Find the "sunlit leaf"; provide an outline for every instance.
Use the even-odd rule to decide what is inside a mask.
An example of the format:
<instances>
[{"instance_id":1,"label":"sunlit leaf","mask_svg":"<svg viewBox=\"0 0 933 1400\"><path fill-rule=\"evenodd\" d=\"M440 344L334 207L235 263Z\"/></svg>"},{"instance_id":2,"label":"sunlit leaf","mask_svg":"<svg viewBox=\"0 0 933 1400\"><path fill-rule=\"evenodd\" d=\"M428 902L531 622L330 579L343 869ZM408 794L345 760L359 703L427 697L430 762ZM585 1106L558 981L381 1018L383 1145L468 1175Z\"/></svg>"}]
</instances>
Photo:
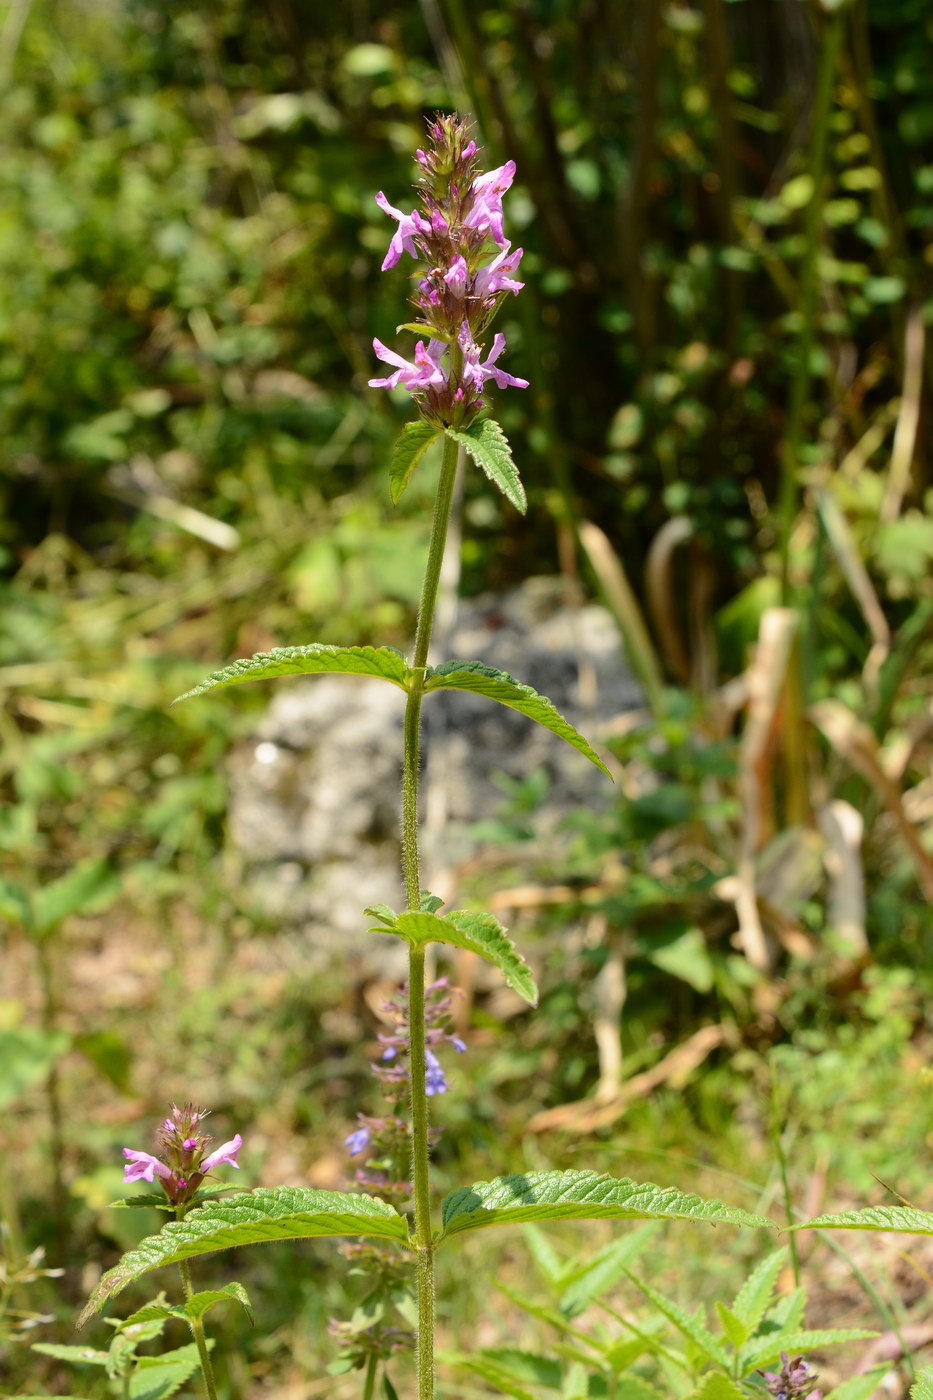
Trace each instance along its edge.
<instances>
[{"instance_id":1,"label":"sunlit leaf","mask_svg":"<svg viewBox=\"0 0 933 1400\"><path fill-rule=\"evenodd\" d=\"M481 419L462 430L446 429L447 435L463 445L474 461L520 513L524 514L527 508L527 501L517 468L512 457L509 443L498 423L491 419Z\"/></svg>"},{"instance_id":2,"label":"sunlit leaf","mask_svg":"<svg viewBox=\"0 0 933 1400\"><path fill-rule=\"evenodd\" d=\"M79 1327L134 1279L158 1267L219 1250L269 1241L327 1236L372 1236L405 1241L409 1232L406 1221L389 1204L369 1196L300 1188L277 1187L253 1191L224 1201L212 1201L190 1213L184 1220L167 1223L157 1235L149 1237L103 1276L79 1318Z\"/></svg>"},{"instance_id":3,"label":"sunlit leaf","mask_svg":"<svg viewBox=\"0 0 933 1400\"><path fill-rule=\"evenodd\" d=\"M390 465L390 493L393 504L397 504L405 489L411 474L424 450L439 436L440 430L420 418L405 425L395 445Z\"/></svg>"},{"instance_id":4,"label":"sunlit leaf","mask_svg":"<svg viewBox=\"0 0 933 1400\"><path fill-rule=\"evenodd\" d=\"M520 712L565 740L609 776L609 770L582 735L560 714L550 700L533 689L517 681L510 675L477 661L452 660L427 669L424 692L431 693L441 690L459 690L488 698Z\"/></svg>"},{"instance_id":5,"label":"sunlit leaf","mask_svg":"<svg viewBox=\"0 0 933 1400\"><path fill-rule=\"evenodd\" d=\"M245 682L294 675L337 674L381 677L404 689L408 670L404 658L391 647L345 647L320 643L302 646L280 648L239 660L220 670L213 672L198 685L176 698L175 703L218 689Z\"/></svg>"}]
</instances>

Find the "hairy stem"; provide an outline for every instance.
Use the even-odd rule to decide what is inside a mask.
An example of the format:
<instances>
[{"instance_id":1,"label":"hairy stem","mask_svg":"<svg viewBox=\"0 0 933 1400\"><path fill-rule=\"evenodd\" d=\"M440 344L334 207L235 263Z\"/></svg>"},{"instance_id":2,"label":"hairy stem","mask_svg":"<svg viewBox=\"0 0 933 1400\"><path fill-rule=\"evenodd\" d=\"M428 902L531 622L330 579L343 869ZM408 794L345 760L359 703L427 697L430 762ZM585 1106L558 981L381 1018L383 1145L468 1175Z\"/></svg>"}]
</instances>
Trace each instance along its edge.
<instances>
[{"instance_id":1,"label":"hairy stem","mask_svg":"<svg viewBox=\"0 0 933 1400\"><path fill-rule=\"evenodd\" d=\"M217 1390L204 1329L202 1319L189 1317L189 1323L197 1348L204 1382L209 1400L217 1400ZM189 1264L185 1259L178 1263L186 1302L191 1300L193 1293Z\"/></svg>"},{"instance_id":2,"label":"hairy stem","mask_svg":"<svg viewBox=\"0 0 933 1400\"><path fill-rule=\"evenodd\" d=\"M425 1042L425 958L423 949L411 947L409 965L409 1002L412 1156L415 1217L414 1239L417 1256L418 1331L416 1352L418 1381L418 1400L434 1400L434 1274L429 1185L429 1156ZM446 436L417 626L412 668L421 673L426 667L458 460L457 443ZM420 883L418 833L418 783L420 756L420 718L423 690L423 673L413 679L405 714L402 823L404 876L408 909L420 908Z\"/></svg>"}]
</instances>

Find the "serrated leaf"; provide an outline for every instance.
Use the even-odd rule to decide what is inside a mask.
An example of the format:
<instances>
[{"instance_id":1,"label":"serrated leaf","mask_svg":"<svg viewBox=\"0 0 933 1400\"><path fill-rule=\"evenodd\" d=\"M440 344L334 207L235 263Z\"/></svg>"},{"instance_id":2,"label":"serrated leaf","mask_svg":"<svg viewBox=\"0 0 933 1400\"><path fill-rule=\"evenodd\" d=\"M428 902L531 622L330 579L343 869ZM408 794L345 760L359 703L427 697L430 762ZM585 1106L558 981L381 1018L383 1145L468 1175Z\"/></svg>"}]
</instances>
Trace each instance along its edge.
<instances>
[{"instance_id":1,"label":"serrated leaf","mask_svg":"<svg viewBox=\"0 0 933 1400\"><path fill-rule=\"evenodd\" d=\"M789 1228L798 1230L812 1228L835 1228L851 1230L886 1231L927 1235L933 1235L933 1214L910 1207L872 1207L835 1215L823 1215Z\"/></svg>"},{"instance_id":2,"label":"serrated leaf","mask_svg":"<svg viewBox=\"0 0 933 1400\"><path fill-rule=\"evenodd\" d=\"M442 907L445 901L440 897L434 895L427 891L421 891L419 908L422 912L435 913Z\"/></svg>"},{"instance_id":3,"label":"serrated leaf","mask_svg":"<svg viewBox=\"0 0 933 1400\"><path fill-rule=\"evenodd\" d=\"M835 1387L827 1396L827 1400L870 1400L891 1369L891 1363L885 1363L863 1374L854 1376ZM913 1392L916 1387L912 1387L911 1394L914 1400L933 1400L933 1384L932 1382L926 1395L914 1396ZM933 1382L933 1371L928 1373ZM924 1374L919 1372L917 1380Z\"/></svg>"},{"instance_id":4,"label":"serrated leaf","mask_svg":"<svg viewBox=\"0 0 933 1400\"><path fill-rule=\"evenodd\" d=\"M130 1282L157 1267L228 1248L271 1241L326 1236L373 1236L406 1242L408 1234L407 1222L391 1206L378 1198L312 1189L277 1187L253 1191L224 1201L212 1201L186 1215L185 1220L168 1222L156 1236L150 1236L103 1276L78 1320L79 1327Z\"/></svg>"},{"instance_id":5,"label":"serrated leaf","mask_svg":"<svg viewBox=\"0 0 933 1400\"><path fill-rule=\"evenodd\" d=\"M749 1336L753 1333L765 1314L779 1274L787 1253L786 1248L782 1247L765 1257L755 1268L743 1284L733 1303L731 1312L747 1326Z\"/></svg>"},{"instance_id":6,"label":"serrated leaf","mask_svg":"<svg viewBox=\"0 0 933 1400\"><path fill-rule=\"evenodd\" d=\"M447 688L476 694L496 701L525 715L563 739L611 777L608 769L587 741L558 711L551 701L530 687L517 681L510 675L477 661L452 660L427 669L424 688L426 694Z\"/></svg>"},{"instance_id":7,"label":"serrated leaf","mask_svg":"<svg viewBox=\"0 0 933 1400\"><path fill-rule=\"evenodd\" d=\"M604 1247L582 1268L576 1271L561 1296L559 1306L568 1317L576 1316L617 1282L627 1268L641 1252L661 1227L659 1222L648 1222Z\"/></svg>"},{"instance_id":8,"label":"serrated leaf","mask_svg":"<svg viewBox=\"0 0 933 1400\"><path fill-rule=\"evenodd\" d=\"M464 446L473 460L522 515L527 511L527 498L506 437L498 423L489 418L476 421L463 430L445 429L448 436Z\"/></svg>"},{"instance_id":9,"label":"serrated leaf","mask_svg":"<svg viewBox=\"0 0 933 1400\"><path fill-rule=\"evenodd\" d=\"M721 1302L717 1300L716 1307L723 1333L731 1346L738 1351L747 1341L753 1329L749 1327Z\"/></svg>"},{"instance_id":10,"label":"serrated leaf","mask_svg":"<svg viewBox=\"0 0 933 1400\"><path fill-rule=\"evenodd\" d=\"M395 910L386 904L379 904L364 908L364 913L379 920L385 927L384 929L368 931L385 931L386 929L394 931L398 916Z\"/></svg>"},{"instance_id":11,"label":"serrated leaf","mask_svg":"<svg viewBox=\"0 0 933 1400\"><path fill-rule=\"evenodd\" d=\"M920 1370L916 1375L910 1390L911 1400L933 1400L933 1368L928 1367Z\"/></svg>"},{"instance_id":12,"label":"serrated leaf","mask_svg":"<svg viewBox=\"0 0 933 1400\"><path fill-rule=\"evenodd\" d=\"M129 1394L132 1400L166 1400L199 1370L200 1363L196 1344L193 1343L158 1357L141 1357L137 1359L137 1368L130 1379ZM208 1348L213 1348L213 1339L207 1339Z\"/></svg>"},{"instance_id":13,"label":"serrated leaf","mask_svg":"<svg viewBox=\"0 0 933 1400\"><path fill-rule=\"evenodd\" d=\"M532 1006L537 1004L537 989L529 968L509 937L505 929L492 914L467 911L452 911L443 916L427 912L407 911L397 916L394 929L416 946L432 942L441 942L476 953L499 968L508 985Z\"/></svg>"},{"instance_id":14,"label":"serrated leaf","mask_svg":"<svg viewBox=\"0 0 933 1400\"><path fill-rule=\"evenodd\" d=\"M386 647L347 647L317 643L304 646L278 648L246 658L239 659L223 669L213 672L196 686L176 698L173 704L218 689L246 682L283 676L324 674L363 675L384 678L404 690L408 671L404 658L394 649Z\"/></svg>"},{"instance_id":15,"label":"serrated leaf","mask_svg":"<svg viewBox=\"0 0 933 1400\"><path fill-rule=\"evenodd\" d=\"M758 1338L743 1351L741 1358L743 1374L778 1362L782 1351L789 1353L802 1353L832 1345L839 1345L850 1341L869 1340L878 1336L877 1332L860 1329L823 1329L825 1330L779 1331L766 1338Z\"/></svg>"},{"instance_id":16,"label":"serrated leaf","mask_svg":"<svg viewBox=\"0 0 933 1400\"><path fill-rule=\"evenodd\" d=\"M231 1301L237 1302L243 1307L252 1323L254 1318L249 1298L244 1287L239 1282L233 1282L217 1290L207 1290L193 1294L184 1304L174 1305L158 1300L144 1306L121 1323L121 1332L138 1324L156 1320L173 1318L186 1321L202 1318L210 1309L220 1302Z\"/></svg>"},{"instance_id":17,"label":"serrated leaf","mask_svg":"<svg viewBox=\"0 0 933 1400\"><path fill-rule=\"evenodd\" d=\"M84 1364L105 1367L109 1359L109 1353L85 1346L57 1344L53 1343L33 1343L30 1349L36 1352L73 1363Z\"/></svg>"},{"instance_id":18,"label":"serrated leaf","mask_svg":"<svg viewBox=\"0 0 933 1400\"><path fill-rule=\"evenodd\" d=\"M692 1393L688 1400L747 1400L745 1393L732 1381L728 1377L718 1372L711 1372L704 1376L697 1387Z\"/></svg>"},{"instance_id":19,"label":"serrated leaf","mask_svg":"<svg viewBox=\"0 0 933 1400\"><path fill-rule=\"evenodd\" d=\"M619 1378L617 1390L618 1400L667 1400L664 1394L637 1375L622 1374Z\"/></svg>"},{"instance_id":20,"label":"serrated leaf","mask_svg":"<svg viewBox=\"0 0 933 1400\"><path fill-rule=\"evenodd\" d=\"M494 1387L501 1393L511 1396L513 1400L536 1400L536 1397L499 1365L487 1358L481 1352L472 1354L445 1354L442 1359L458 1369L479 1377Z\"/></svg>"},{"instance_id":21,"label":"serrated leaf","mask_svg":"<svg viewBox=\"0 0 933 1400\"><path fill-rule=\"evenodd\" d=\"M521 1229L526 1245L533 1260L542 1275L550 1286L561 1286L565 1281L565 1272L567 1265L556 1250L547 1234L534 1224L524 1224Z\"/></svg>"},{"instance_id":22,"label":"serrated leaf","mask_svg":"<svg viewBox=\"0 0 933 1400\"><path fill-rule=\"evenodd\" d=\"M699 1320L675 1302L632 1274L626 1271L628 1278L681 1333L690 1339L706 1358L728 1371L731 1365L731 1359L727 1351Z\"/></svg>"},{"instance_id":23,"label":"serrated leaf","mask_svg":"<svg viewBox=\"0 0 933 1400\"><path fill-rule=\"evenodd\" d=\"M453 1363L474 1371L510 1394L525 1394L523 1390L510 1390L507 1386L520 1387L532 1385L558 1390L562 1385L564 1368L553 1359L515 1348L489 1348L463 1355L448 1357Z\"/></svg>"},{"instance_id":24,"label":"serrated leaf","mask_svg":"<svg viewBox=\"0 0 933 1400\"><path fill-rule=\"evenodd\" d=\"M390 465L390 493L393 504L397 504L405 489L411 474L424 450L438 437L440 429L420 419L406 424L395 444Z\"/></svg>"},{"instance_id":25,"label":"serrated leaf","mask_svg":"<svg viewBox=\"0 0 933 1400\"><path fill-rule=\"evenodd\" d=\"M680 1219L715 1224L728 1224L775 1228L772 1222L718 1202L683 1193L672 1187L664 1188L648 1183L642 1184L589 1171L542 1171L508 1176L458 1189L448 1196L442 1205L443 1235L499 1224L530 1220L614 1218L619 1219Z\"/></svg>"}]
</instances>

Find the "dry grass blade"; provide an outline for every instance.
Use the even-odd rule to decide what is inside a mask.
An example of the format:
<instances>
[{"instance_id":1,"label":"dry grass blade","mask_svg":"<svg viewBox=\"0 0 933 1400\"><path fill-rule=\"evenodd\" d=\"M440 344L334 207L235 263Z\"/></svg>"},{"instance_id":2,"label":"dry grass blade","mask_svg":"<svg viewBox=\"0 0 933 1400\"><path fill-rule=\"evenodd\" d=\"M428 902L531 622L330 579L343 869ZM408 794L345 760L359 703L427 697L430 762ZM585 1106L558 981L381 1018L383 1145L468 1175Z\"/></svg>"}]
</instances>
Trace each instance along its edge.
<instances>
[{"instance_id":1,"label":"dry grass blade","mask_svg":"<svg viewBox=\"0 0 933 1400\"><path fill-rule=\"evenodd\" d=\"M933 899L933 861L922 845L916 828L905 812L902 792L885 770L874 733L839 700L826 699L811 706L807 714L835 751L848 761L853 768L860 773L881 798L896 824L913 859L919 881L927 898Z\"/></svg>"},{"instance_id":2,"label":"dry grass blade","mask_svg":"<svg viewBox=\"0 0 933 1400\"><path fill-rule=\"evenodd\" d=\"M605 533L592 522L582 521L579 526L580 540L621 632L632 665L645 690L650 705L656 713L660 706L662 679L660 667L639 606L622 564Z\"/></svg>"},{"instance_id":3,"label":"dry grass blade","mask_svg":"<svg viewBox=\"0 0 933 1400\"><path fill-rule=\"evenodd\" d=\"M762 615L756 654L747 674L748 686L747 720L741 743L739 784L742 809L742 822L736 873L735 907L739 922L738 938L742 949L752 966L766 972L770 966L770 955L758 908L755 875L755 855L763 836L763 813L768 803L770 754L774 729L798 623L796 614L789 609L772 608Z\"/></svg>"},{"instance_id":4,"label":"dry grass blade","mask_svg":"<svg viewBox=\"0 0 933 1400\"><path fill-rule=\"evenodd\" d=\"M887 523L896 520L909 485L919 422L922 392L925 343L925 329L921 307L915 305L909 310L905 333L905 362L904 385L893 445L886 490L880 512L880 521Z\"/></svg>"},{"instance_id":5,"label":"dry grass blade","mask_svg":"<svg viewBox=\"0 0 933 1400\"><path fill-rule=\"evenodd\" d=\"M559 1106L534 1115L527 1125L531 1132L561 1130L588 1133L610 1125L622 1116L629 1104L637 1098L646 1096L661 1085L669 1082L675 1087L682 1085L713 1051L729 1040L730 1032L725 1025L707 1025L699 1029L661 1059L654 1067L635 1076L624 1085L612 1100L601 1103L585 1100Z\"/></svg>"},{"instance_id":6,"label":"dry grass blade","mask_svg":"<svg viewBox=\"0 0 933 1400\"><path fill-rule=\"evenodd\" d=\"M888 623L847 521L833 493L826 488L818 493L818 508L828 537L846 580L872 636L873 645L866 661L863 673L868 691L876 694L880 668L890 651L891 635Z\"/></svg>"},{"instance_id":7,"label":"dry grass blade","mask_svg":"<svg viewBox=\"0 0 933 1400\"><path fill-rule=\"evenodd\" d=\"M818 812L819 827L826 843L824 861L828 877L827 920L839 940L855 960L865 956L869 950L866 928L866 901L861 849L864 826L862 815L849 802L835 798Z\"/></svg>"},{"instance_id":8,"label":"dry grass blade","mask_svg":"<svg viewBox=\"0 0 933 1400\"><path fill-rule=\"evenodd\" d=\"M678 622L673 581L673 561L677 549L694 535L693 523L685 515L671 518L658 532L649 549L645 570L646 598L661 650L670 669L683 682L690 683L690 661Z\"/></svg>"}]
</instances>

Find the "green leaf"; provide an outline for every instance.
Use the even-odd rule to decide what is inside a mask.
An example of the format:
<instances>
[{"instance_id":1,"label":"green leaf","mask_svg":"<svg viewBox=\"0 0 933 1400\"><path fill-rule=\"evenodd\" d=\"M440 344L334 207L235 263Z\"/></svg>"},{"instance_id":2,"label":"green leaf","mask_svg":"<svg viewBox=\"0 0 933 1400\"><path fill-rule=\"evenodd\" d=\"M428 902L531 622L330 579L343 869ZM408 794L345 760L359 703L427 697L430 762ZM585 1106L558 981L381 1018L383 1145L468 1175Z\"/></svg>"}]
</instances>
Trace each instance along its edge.
<instances>
[{"instance_id":1,"label":"green leaf","mask_svg":"<svg viewBox=\"0 0 933 1400\"><path fill-rule=\"evenodd\" d=\"M105 1367L109 1359L109 1353L89 1347L76 1345L65 1345L50 1343L34 1343L30 1349L36 1352L73 1363Z\"/></svg>"},{"instance_id":2,"label":"green leaf","mask_svg":"<svg viewBox=\"0 0 933 1400\"><path fill-rule=\"evenodd\" d=\"M181 1220L167 1223L157 1235L149 1237L103 1276L77 1321L79 1328L108 1301L132 1281L155 1268L219 1250L268 1241L326 1236L375 1236L405 1242L408 1234L407 1222L387 1203L369 1196L300 1188L277 1187L253 1191L227 1200L210 1201Z\"/></svg>"},{"instance_id":3,"label":"green leaf","mask_svg":"<svg viewBox=\"0 0 933 1400\"><path fill-rule=\"evenodd\" d=\"M627 1268L642 1251L661 1227L659 1222L649 1222L621 1236L599 1251L572 1279L561 1296L559 1306L568 1317L576 1316L617 1282Z\"/></svg>"},{"instance_id":4,"label":"green leaf","mask_svg":"<svg viewBox=\"0 0 933 1400\"><path fill-rule=\"evenodd\" d=\"M745 1393L732 1381L728 1377L718 1372L711 1372L704 1376L697 1387L692 1393L688 1400L747 1400Z\"/></svg>"},{"instance_id":5,"label":"green leaf","mask_svg":"<svg viewBox=\"0 0 933 1400\"><path fill-rule=\"evenodd\" d=\"M639 1376L632 1374L623 1374L619 1376L618 1393L619 1400L667 1400L666 1396Z\"/></svg>"},{"instance_id":6,"label":"green leaf","mask_svg":"<svg viewBox=\"0 0 933 1400\"><path fill-rule=\"evenodd\" d=\"M885 1363L861 1375L857 1375L833 1388L826 1400L870 1400L891 1369L891 1363ZM927 1373L931 1382L926 1394L913 1395L924 1372L918 1373L917 1382L910 1392L914 1400L933 1400L933 1370Z\"/></svg>"},{"instance_id":7,"label":"green leaf","mask_svg":"<svg viewBox=\"0 0 933 1400\"><path fill-rule=\"evenodd\" d=\"M58 1059L68 1050L71 1044L71 1036L63 1030L46 1031L36 1027L21 1027L0 1031L0 1110L5 1109L35 1084L44 1079Z\"/></svg>"},{"instance_id":8,"label":"green leaf","mask_svg":"<svg viewBox=\"0 0 933 1400\"><path fill-rule=\"evenodd\" d=\"M627 1271L627 1277L682 1334L689 1338L706 1358L728 1371L731 1366L731 1359L728 1352L698 1319L684 1310L679 1304L667 1298L652 1287Z\"/></svg>"},{"instance_id":9,"label":"green leaf","mask_svg":"<svg viewBox=\"0 0 933 1400\"><path fill-rule=\"evenodd\" d=\"M130 1050L124 1039L114 1031L100 1030L75 1037L74 1049L83 1054L106 1079L122 1092L129 1092L132 1058Z\"/></svg>"},{"instance_id":10,"label":"green leaf","mask_svg":"<svg viewBox=\"0 0 933 1400\"><path fill-rule=\"evenodd\" d=\"M553 1286L564 1282L566 1265L554 1247L548 1235L533 1224L525 1224L522 1228L522 1233L533 1260L548 1284Z\"/></svg>"},{"instance_id":11,"label":"green leaf","mask_svg":"<svg viewBox=\"0 0 933 1400\"><path fill-rule=\"evenodd\" d=\"M421 891L419 908L422 912L435 913L443 906L445 900L432 894L428 891Z\"/></svg>"},{"instance_id":12,"label":"green leaf","mask_svg":"<svg viewBox=\"0 0 933 1400\"><path fill-rule=\"evenodd\" d=\"M227 1301L237 1302L244 1308L251 1323L255 1320L246 1289L239 1282L233 1282L217 1290L207 1290L193 1294L183 1305L171 1305L158 1300L144 1306L119 1325L121 1331L139 1324L160 1319L196 1320L201 1318L216 1304Z\"/></svg>"},{"instance_id":13,"label":"green leaf","mask_svg":"<svg viewBox=\"0 0 933 1400\"><path fill-rule=\"evenodd\" d=\"M425 681L425 694L444 689L460 690L489 698L520 712L565 740L610 777L609 771L587 741L557 710L551 701L531 688L517 681L510 675L487 666L479 661L452 660L427 669Z\"/></svg>"},{"instance_id":14,"label":"green leaf","mask_svg":"<svg viewBox=\"0 0 933 1400\"><path fill-rule=\"evenodd\" d=\"M531 1392L504 1367L487 1354L482 1352L468 1354L446 1354L443 1359L459 1369L478 1376L500 1392L510 1396L515 1400L536 1400L535 1395Z\"/></svg>"},{"instance_id":15,"label":"green leaf","mask_svg":"<svg viewBox=\"0 0 933 1400\"><path fill-rule=\"evenodd\" d=\"M222 669L212 673L198 685L176 698L173 704L204 693L244 682L291 675L336 674L368 675L383 678L404 689L408 672L404 658L396 650L386 647L345 647L320 643L303 646L278 648L241 659Z\"/></svg>"},{"instance_id":16,"label":"green leaf","mask_svg":"<svg viewBox=\"0 0 933 1400\"><path fill-rule=\"evenodd\" d=\"M855 1329L826 1329L822 1330L779 1331L766 1338L755 1339L741 1354L742 1373L748 1375L751 1371L777 1363L783 1350L788 1353L802 1353L832 1345L839 1345L850 1341L869 1340L878 1336L877 1332Z\"/></svg>"},{"instance_id":17,"label":"green leaf","mask_svg":"<svg viewBox=\"0 0 933 1400\"><path fill-rule=\"evenodd\" d=\"M116 897L120 888L118 877L105 859L89 858L78 863L62 877L35 892L32 902L34 931L41 936L49 934L67 917L75 913L97 911Z\"/></svg>"},{"instance_id":18,"label":"green leaf","mask_svg":"<svg viewBox=\"0 0 933 1400\"><path fill-rule=\"evenodd\" d=\"M734 1301L732 1308L733 1314L747 1326L749 1335L755 1331L764 1316L780 1271L786 1258L787 1250L782 1247L765 1257L755 1268L742 1286Z\"/></svg>"},{"instance_id":19,"label":"green leaf","mask_svg":"<svg viewBox=\"0 0 933 1400\"><path fill-rule=\"evenodd\" d=\"M138 1357L136 1369L130 1380L129 1393L131 1400L166 1400L199 1370L200 1363L196 1344L193 1343L157 1357ZM213 1348L213 1339L207 1339L208 1348Z\"/></svg>"},{"instance_id":20,"label":"green leaf","mask_svg":"<svg viewBox=\"0 0 933 1400\"><path fill-rule=\"evenodd\" d=\"M912 1400L933 1400L933 1368L929 1367L918 1371L909 1393Z\"/></svg>"},{"instance_id":21,"label":"green leaf","mask_svg":"<svg viewBox=\"0 0 933 1400\"><path fill-rule=\"evenodd\" d=\"M720 1203L648 1183L641 1184L588 1171L542 1171L508 1176L458 1189L446 1198L442 1207L443 1237L464 1230L528 1220L613 1218L620 1219L679 1219L718 1224L723 1223L776 1229L771 1221Z\"/></svg>"},{"instance_id":22,"label":"green leaf","mask_svg":"<svg viewBox=\"0 0 933 1400\"><path fill-rule=\"evenodd\" d=\"M420 419L405 425L395 445L390 465L390 493L393 504L397 504L406 488L410 476L422 453L439 434L440 429Z\"/></svg>"},{"instance_id":23,"label":"green leaf","mask_svg":"<svg viewBox=\"0 0 933 1400\"><path fill-rule=\"evenodd\" d=\"M865 1209L847 1212L837 1215L823 1215L789 1228L798 1230L812 1228L835 1228L851 1230L884 1231L910 1233L920 1235L933 1235L933 1214L909 1207L871 1207Z\"/></svg>"},{"instance_id":24,"label":"green leaf","mask_svg":"<svg viewBox=\"0 0 933 1400\"><path fill-rule=\"evenodd\" d=\"M394 929L417 947L430 942L441 942L476 953L499 968L508 985L532 1006L537 1004L537 989L527 964L515 947L504 928L492 914L467 911L452 911L444 916L426 912L406 911L396 918Z\"/></svg>"},{"instance_id":25,"label":"green leaf","mask_svg":"<svg viewBox=\"0 0 933 1400\"><path fill-rule=\"evenodd\" d=\"M716 1308L724 1335L732 1347L738 1351L747 1341L753 1329L749 1327L734 1314L722 1302L717 1300Z\"/></svg>"},{"instance_id":26,"label":"green leaf","mask_svg":"<svg viewBox=\"0 0 933 1400\"><path fill-rule=\"evenodd\" d=\"M480 419L463 430L445 429L447 435L463 445L474 461L520 513L524 514L527 508L526 495L513 459L508 441L497 422L491 419Z\"/></svg>"}]
</instances>

